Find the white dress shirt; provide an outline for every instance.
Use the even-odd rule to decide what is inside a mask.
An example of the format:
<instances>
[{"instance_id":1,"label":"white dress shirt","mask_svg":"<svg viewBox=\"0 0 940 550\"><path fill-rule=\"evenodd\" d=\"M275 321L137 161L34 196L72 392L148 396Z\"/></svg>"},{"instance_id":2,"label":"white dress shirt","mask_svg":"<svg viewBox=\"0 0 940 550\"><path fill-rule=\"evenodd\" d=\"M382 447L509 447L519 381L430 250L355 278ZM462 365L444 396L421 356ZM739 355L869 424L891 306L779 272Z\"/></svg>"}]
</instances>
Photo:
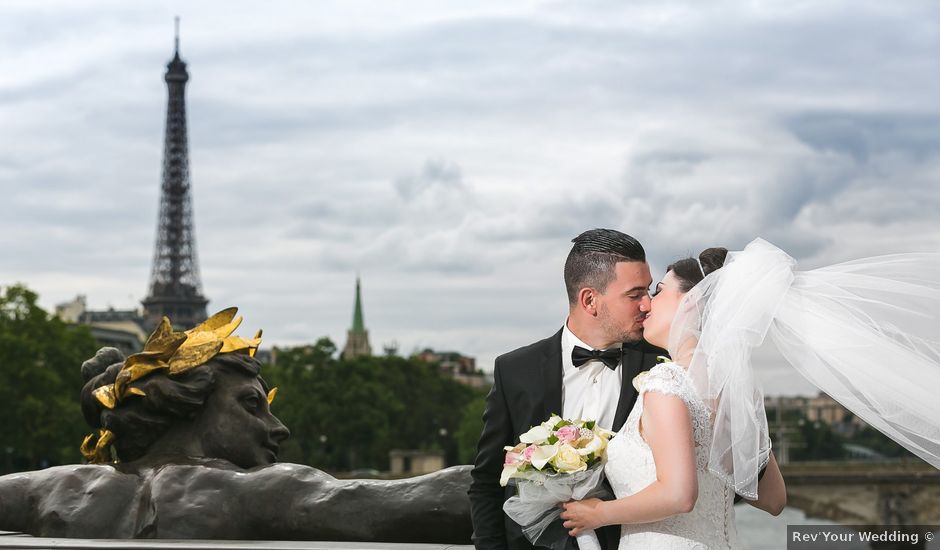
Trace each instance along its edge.
<instances>
[{"instance_id":1,"label":"white dress shirt","mask_svg":"<svg viewBox=\"0 0 940 550\"><path fill-rule=\"evenodd\" d=\"M622 381L622 362L614 371L598 360L592 360L579 367L574 366L572 360L572 351L576 345L589 350L595 349L583 342L569 330L566 319L561 338L563 375L562 394L562 417L566 419L595 420L600 427L611 430L620 396Z\"/></svg>"}]
</instances>

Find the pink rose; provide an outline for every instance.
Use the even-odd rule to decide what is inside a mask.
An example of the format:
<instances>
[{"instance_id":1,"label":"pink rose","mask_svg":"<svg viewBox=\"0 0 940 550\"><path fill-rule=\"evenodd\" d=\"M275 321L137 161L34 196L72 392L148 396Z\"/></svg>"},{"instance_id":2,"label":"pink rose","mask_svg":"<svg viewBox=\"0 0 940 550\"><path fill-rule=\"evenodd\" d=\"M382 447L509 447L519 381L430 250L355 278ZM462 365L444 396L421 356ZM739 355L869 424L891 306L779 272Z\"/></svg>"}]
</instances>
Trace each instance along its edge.
<instances>
[{"instance_id":1,"label":"pink rose","mask_svg":"<svg viewBox=\"0 0 940 550\"><path fill-rule=\"evenodd\" d=\"M580 436L580 431L578 427L571 425L565 426L557 430L555 434L559 441L565 443L570 443L576 441Z\"/></svg>"}]
</instances>

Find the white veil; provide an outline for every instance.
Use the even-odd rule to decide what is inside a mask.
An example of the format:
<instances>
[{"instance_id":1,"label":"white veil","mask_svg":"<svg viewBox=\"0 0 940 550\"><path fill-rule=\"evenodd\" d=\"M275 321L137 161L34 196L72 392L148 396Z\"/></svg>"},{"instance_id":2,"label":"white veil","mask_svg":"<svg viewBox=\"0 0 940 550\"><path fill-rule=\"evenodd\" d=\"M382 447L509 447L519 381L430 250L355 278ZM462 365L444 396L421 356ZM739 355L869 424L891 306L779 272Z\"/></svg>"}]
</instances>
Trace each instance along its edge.
<instances>
[{"instance_id":1,"label":"white veil","mask_svg":"<svg viewBox=\"0 0 940 550\"><path fill-rule=\"evenodd\" d=\"M751 364L751 354L769 334L783 356L812 383L868 423L932 465L940 469L940 254L900 254L863 259L809 271L796 271L794 258L759 238L739 252L730 252L723 268L713 272L689 291L680 303L670 334L669 351L674 361L686 367L694 386L712 413L713 427L708 468L744 498L757 499L757 474L769 459L770 441L761 388Z\"/></svg>"}]
</instances>

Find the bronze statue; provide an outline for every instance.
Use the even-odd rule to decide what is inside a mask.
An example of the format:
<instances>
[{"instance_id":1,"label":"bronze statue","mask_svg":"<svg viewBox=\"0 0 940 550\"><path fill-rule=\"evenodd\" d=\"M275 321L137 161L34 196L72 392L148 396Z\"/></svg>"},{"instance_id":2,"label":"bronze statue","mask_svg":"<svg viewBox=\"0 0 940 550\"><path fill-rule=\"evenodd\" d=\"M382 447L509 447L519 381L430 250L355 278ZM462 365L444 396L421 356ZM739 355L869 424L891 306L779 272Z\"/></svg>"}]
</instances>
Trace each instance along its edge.
<instances>
[{"instance_id":1,"label":"bronze statue","mask_svg":"<svg viewBox=\"0 0 940 550\"><path fill-rule=\"evenodd\" d=\"M166 319L148 340L143 352L124 359L118 350L106 347L82 365L82 408L86 421L99 432L86 438L81 451L92 464L63 466L0 477L0 529L47 537L313 540L449 543L468 543L471 532L468 496L469 466L449 468L432 474L401 480L340 480L309 466L276 463L279 445L290 436L288 429L269 411L276 392L260 377L260 364L253 356L260 341L260 332L251 340L230 336L240 321L231 307L186 333L174 332Z\"/></svg>"}]
</instances>

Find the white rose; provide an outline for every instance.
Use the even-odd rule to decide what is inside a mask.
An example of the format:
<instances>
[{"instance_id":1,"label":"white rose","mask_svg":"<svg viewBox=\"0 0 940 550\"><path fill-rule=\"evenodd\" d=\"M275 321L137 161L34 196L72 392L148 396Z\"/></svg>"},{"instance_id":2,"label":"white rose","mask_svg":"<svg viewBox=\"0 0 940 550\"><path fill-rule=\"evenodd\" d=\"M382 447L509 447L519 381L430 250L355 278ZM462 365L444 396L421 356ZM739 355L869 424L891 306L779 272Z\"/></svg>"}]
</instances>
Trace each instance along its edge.
<instances>
[{"instance_id":1,"label":"white rose","mask_svg":"<svg viewBox=\"0 0 940 550\"><path fill-rule=\"evenodd\" d=\"M582 460L582 458L578 451L569 445L563 443L557 451L552 462L555 467L559 472L570 473L586 470L587 466L586 462Z\"/></svg>"}]
</instances>

